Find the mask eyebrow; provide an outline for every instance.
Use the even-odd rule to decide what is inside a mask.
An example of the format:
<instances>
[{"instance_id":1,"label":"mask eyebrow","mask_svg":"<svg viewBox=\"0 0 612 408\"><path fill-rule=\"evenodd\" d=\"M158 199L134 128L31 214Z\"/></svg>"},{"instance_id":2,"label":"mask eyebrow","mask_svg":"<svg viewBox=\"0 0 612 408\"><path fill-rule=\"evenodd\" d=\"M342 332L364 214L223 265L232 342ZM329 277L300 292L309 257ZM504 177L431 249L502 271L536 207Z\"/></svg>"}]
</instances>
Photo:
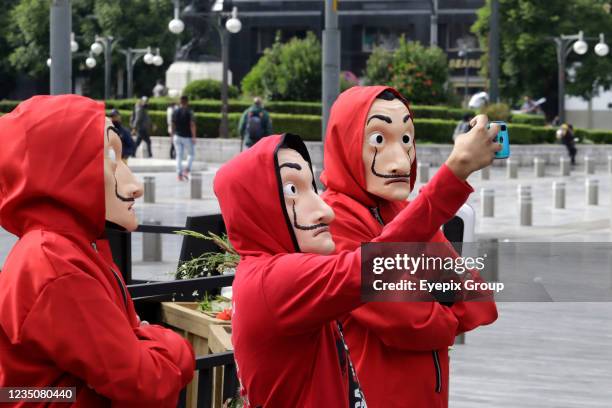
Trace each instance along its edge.
<instances>
[{"instance_id":1,"label":"mask eyebrow","mask_svg":"<svg viewBox=\"0 0 612 408\"><path fill-rule=\"evenodd\" d=\"M403 118L403 122L405 123L412 117L410 116L412 115L408 114Z\"/></svg>"},{"instance_id":2,"label":"mask eyebrow","mask_svg":"<svg viewBox=\"0 0 612 408\"><path fill-rule=\"evenodd\" d=\"M366 125L373 119L378 119L386 122L390 124L392 123L392 119L390 117L383 115L379 114L375 114L370 117L366 123Z\"/></svg>"},{"instance_id":3,"label":"mask eyebrow","mask_svg":"<svg viewBox=\"0 0 612 408\"><path fill-rule=\"evenodd\" d=\"M295 169L301 172L302 168L299 164L290 162L286 162L288 163L284 163L279 166L279 170L285 167Z\"/></svg>"}]
</instances>

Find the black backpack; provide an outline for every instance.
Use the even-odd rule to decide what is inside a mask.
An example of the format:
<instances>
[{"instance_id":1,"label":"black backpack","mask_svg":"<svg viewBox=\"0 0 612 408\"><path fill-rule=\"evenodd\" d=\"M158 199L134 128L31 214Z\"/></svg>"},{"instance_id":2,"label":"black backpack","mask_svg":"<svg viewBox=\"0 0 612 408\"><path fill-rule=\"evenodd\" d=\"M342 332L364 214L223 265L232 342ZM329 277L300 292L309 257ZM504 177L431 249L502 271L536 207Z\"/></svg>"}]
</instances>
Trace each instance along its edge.
<instances>
[{"instance_id":1,"label":"black backpack","mask_svg":"<svg viewBox=\"0 0 612 408\"><path fill-rule=\"evenodd\" d=\"M256 112L250 111L248 114L247 126L249 138L254 142L258 141L260 139L264 136L263 121L263 112Z\"/></svg>"}]
</instances>

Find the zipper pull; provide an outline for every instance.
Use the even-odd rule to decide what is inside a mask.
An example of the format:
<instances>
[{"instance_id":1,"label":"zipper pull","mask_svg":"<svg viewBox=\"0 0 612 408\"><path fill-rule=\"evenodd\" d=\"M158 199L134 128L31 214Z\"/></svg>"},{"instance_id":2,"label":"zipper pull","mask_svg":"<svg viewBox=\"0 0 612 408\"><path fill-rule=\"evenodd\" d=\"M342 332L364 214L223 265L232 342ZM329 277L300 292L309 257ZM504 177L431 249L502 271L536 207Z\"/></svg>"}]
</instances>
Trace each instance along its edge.
<instances>
[{"instance_id":1,"label":"zipper pull","mask_svg":"<svg viewBox=\"0 0 612 408\"><path fill-rule=\"evenodd\" d=\"M92 242L91 245L96 252L98 252L97 246L95 242Z\"/></svg>"}]
</instances>

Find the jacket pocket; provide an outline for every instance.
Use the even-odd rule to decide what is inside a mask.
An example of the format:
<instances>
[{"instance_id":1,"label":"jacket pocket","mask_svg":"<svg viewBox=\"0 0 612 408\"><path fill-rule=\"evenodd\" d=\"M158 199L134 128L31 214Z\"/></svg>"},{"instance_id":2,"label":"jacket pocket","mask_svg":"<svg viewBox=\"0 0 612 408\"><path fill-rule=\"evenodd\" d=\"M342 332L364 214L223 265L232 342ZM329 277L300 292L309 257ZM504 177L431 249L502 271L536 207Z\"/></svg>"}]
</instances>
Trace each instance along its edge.
<instances>
[{"instance_id":1,"label":"jacket pocket","mask_svg":"<svg viewBox=\"0 0 612 408\"><path fill-rule=\"evenodd\" d=\"M434 365L435 374L436 380L435 391L436 393L440 393L442 388L442 378L440 361L438 351L434 350L432 353Z\"/></svg>"}]
</instances>

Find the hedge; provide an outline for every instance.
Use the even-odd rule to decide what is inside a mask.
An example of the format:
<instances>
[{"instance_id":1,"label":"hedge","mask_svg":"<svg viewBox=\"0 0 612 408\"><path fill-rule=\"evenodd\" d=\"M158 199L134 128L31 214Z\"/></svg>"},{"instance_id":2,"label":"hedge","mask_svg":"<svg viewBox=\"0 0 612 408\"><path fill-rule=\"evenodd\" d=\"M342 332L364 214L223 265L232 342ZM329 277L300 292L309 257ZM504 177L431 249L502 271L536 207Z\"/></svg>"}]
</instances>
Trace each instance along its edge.
<instances>
[{"instance_id":1,"label":"hedge","mask_svg":"<svg viewBox=\"0 0 612 408\"><path fill-rule=\"evenodd\" d=\"M192 81L184 88L182 94L187 96L191 99L205 99L209 98L216 99L221 99L222 95L222 83L223 82L211 79L201 79ZM233 85L228 85L227 90L228 94L228 98L237 98L240 94L239 89Z\"/></svg>"},{"instance_id":2,"label":"hedge","mask_svg":"<svg viewBox=\"0 0 612 408\"><path fill-rule=\"evenodd\" d=\"M589 140L596 144L612 144L612 131L600 130L576 129L574 133L576 137L578 137L580 141Z\"/></svg>"},{"instance_id":3,"label":"hedge","mask_svg":"<svg viewBox=\"0 0 612 408\"><path fill-rule=\"evenodd\" d=\"M269 102L265 104L265 108L271 113L301 114L308 115L321 115L321 104L310 102ZM199 112L220 113L222 105L221 101L217 100L194 100L189 103L194 112ZM120 100L109 100L105 103L108 109L115 108L121 110L132 110L138 99L122 99ZM167 98L151 98L148 103L150 111L159 111L166 110L168 106L174 100ZM230 100L228 106L228 112L234 112L241 113L253 104L248 101L234 100Z\"/></svg>"},{"instance_id":4,"label":"hedge","mask_svg":"<svg viewBox=\"0 0 612 408\"><path fill-rule=\"evenodd\" d=\"M270 114L274 132L288 132L297 134L307 141L321 141L321 116L310 115ZM452 135L457 122L453 120L431 119L416 119L415 126L417 143L451 143ZM510 140L512 144L529 144L556 143L556 129L548 127L524 125L520 124L509 124ZM195 113L198 137L217 137L219 128L221 115L217 113ZM612 131L586 131L579 128L576 132L578 137L586 138L592 140L596 143L612 143ZM154 135L167 135L166 113L158 111L149 112L155 126ZM229 113L229 137L238 137L237 126L240 117L239 113ZM132 111L120 111L126 124Z\"/></svg>"},{"instance_id":5,"label":"hedge","mask_svg":"<svg viewBox=\"0 0 612 408\"><path fill-rule=\"evenodd\" d=\"M515 124L523 124L535 126L546 126L546 121L544 115L522 114L513 114L510 121Z\"/></svg>"},{"instance_id":6,"label":"hedge","mask_svg":"<svg viewBox=\"0 0 612 408\"><path fill-rule=\"evenodd\" d=\"M421 119L442 119L460 121L465 113L473 115L474 111L466 109L451 108L442 106L435 106L415 105L411 107L417 121ZM321 104L317 102L277 101L272 101L265 104L265 108L271 113L276 113L304 115L321 115ZM221 100L190 100L190 105L194 112L211 113L221 113ZM544 116L523 114L513 114L510 123L538 126L546 125ZM138 99L122 99L120 100L107 100L106 105L107 109L115 108L119 110L132 110ZM169 98L150 98L149 103L149 111L164 111L173 100ZM228 113L241 113L251 105L249 101L235 100L229 100ZM17 101L0 101L0 112L9 113L19 102Z\"/></svg>"}]
</instances>

